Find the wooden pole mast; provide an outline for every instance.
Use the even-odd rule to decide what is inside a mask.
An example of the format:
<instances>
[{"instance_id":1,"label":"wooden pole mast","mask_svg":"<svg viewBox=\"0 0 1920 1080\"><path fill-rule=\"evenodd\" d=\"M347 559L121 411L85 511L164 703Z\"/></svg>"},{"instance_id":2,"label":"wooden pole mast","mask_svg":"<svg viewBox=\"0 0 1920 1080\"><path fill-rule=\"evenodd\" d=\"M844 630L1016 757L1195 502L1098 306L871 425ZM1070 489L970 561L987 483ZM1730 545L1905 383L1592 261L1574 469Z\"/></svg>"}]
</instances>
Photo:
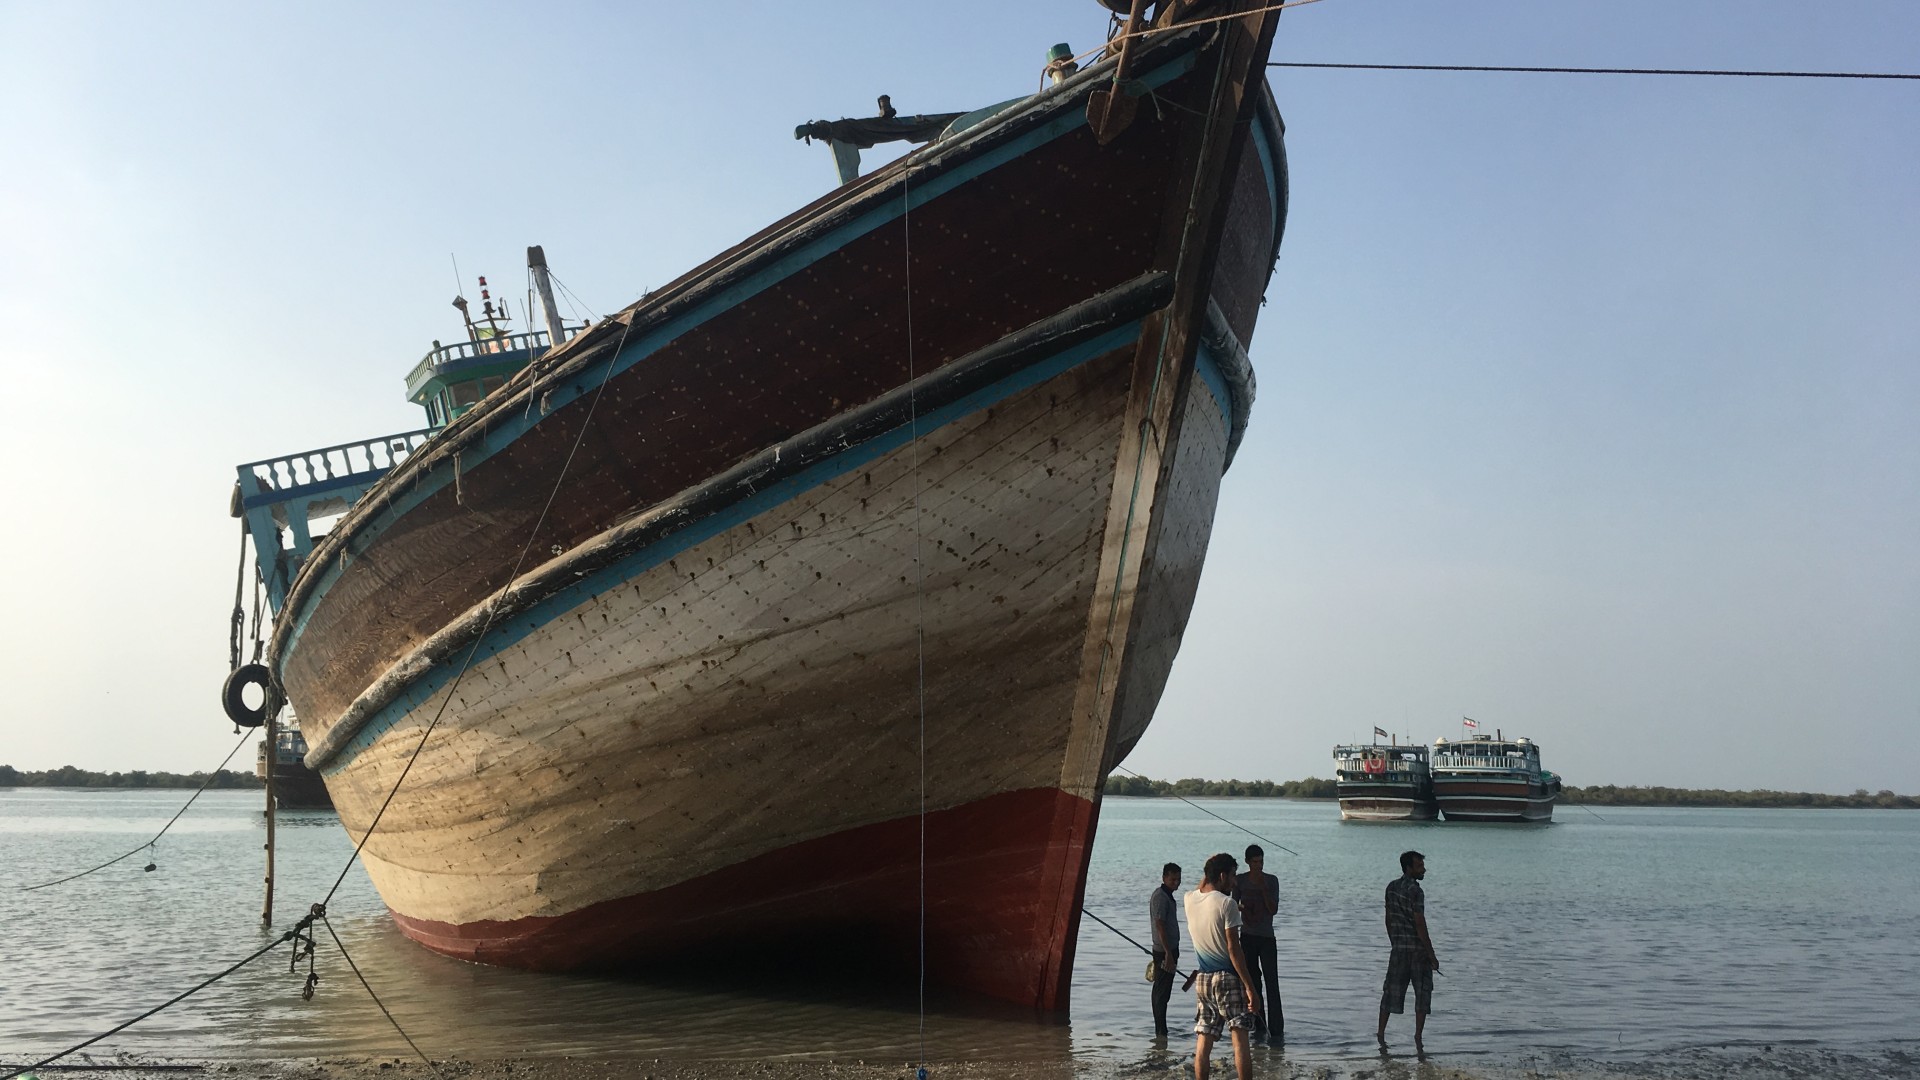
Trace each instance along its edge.
<instances>
[{"instance_id":1,"label":"wooden pole mast","mask_svg":"<svg viewBox=\"0 0 1920 1080\"><path fill-rule=\"evenodd\" d=\"M263 926L271 927L273 919L273 900L275 869L276 804L274 778L278 757L278 715L282 703L273 688L269 687L266 693L265 748L265 773L264 777L266 834L265 853L264 899L261 919Z\"/></svg>"}]
</instances>

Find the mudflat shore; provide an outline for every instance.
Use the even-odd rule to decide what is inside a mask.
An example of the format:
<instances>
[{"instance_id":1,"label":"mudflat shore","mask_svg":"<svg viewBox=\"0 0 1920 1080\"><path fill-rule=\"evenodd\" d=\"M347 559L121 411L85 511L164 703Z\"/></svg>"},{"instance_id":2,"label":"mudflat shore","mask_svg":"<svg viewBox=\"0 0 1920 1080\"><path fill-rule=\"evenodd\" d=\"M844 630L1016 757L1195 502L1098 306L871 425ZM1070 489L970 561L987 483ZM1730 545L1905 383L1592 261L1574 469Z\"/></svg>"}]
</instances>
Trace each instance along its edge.
<instances>
[{"instance_id":1,"label":"mudflat shore","mask_svg":"<svg viewBox=\"0 0 1920 1080\"><path fill-rule=\"evenodd\" d=\"M487 1060L435 1060L431 1068L420 1060L394 1057L303 1060L139 1061L95 1058L105 1068L89 1069L85 1061L71 1061L38 1074L39 1080L89 1076L131 1080L177 1080L189 1076L216 1080L914 1080L914 1064L875 1061L695 1060L543 1057ZM1269 1056L1260 1061L1255 1076L1296 1080L1744 1080L1806 1080L1810 1077L1860 1077L1881 1080L1920 1080L1920 1041L1853 1051L1808 1046L1704 1047L1664 1052L1637 1059L1600 1062L1544 1057L1503 1064L1404 1052L1331 1060L1298 1060ZM1131 1062L1095 1060L1051 1061L929 1062L929 1080L1175 1080L1192 1076L1190 1054L1169 1053L1155 1059ZM1229 1057L1216 1055L1214 1075L1226 1080L1234 1075Z\"/></svg>"}]
</instances>

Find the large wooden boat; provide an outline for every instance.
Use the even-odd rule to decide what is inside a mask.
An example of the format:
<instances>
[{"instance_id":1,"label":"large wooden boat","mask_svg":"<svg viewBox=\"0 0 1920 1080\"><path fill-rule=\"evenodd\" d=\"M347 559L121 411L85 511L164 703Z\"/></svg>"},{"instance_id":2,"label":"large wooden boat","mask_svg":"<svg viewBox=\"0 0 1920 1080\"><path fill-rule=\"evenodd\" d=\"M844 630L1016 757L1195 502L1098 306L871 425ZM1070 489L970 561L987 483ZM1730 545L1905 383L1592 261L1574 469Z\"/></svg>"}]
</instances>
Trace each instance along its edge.
<instances>
[{"instance_id":1,"label":"large wooden boat","mask_svg":"<svg viewBox=\"0 0 1920 1080\"><path fill-rule=\"evenodd\" d=\"M1455 741L1435 740L1432 758L1432 785L1441 811L1448 821L1546 822L1551 819L1554 802L1562 785L1558 776L1542 768L1538 745L1526 738L1507 740L1497 734Z\"/></svg>"},{"instance_id":2,"label":"large wooden boat","mask_svg":"<svg viewBox=\"0 0 1920 1080\"><path fill-rule=\"evenodd\" d=\"M1368 744L1341 745L1334 748L1338 800L1343 820L1395 821L1400 820L1430 821L1436 819L1438 811L1430 775L1427 748L1418 744L1400 745Z\"/></svg>"},{"instance_id":3,"label":"large wooden boat","mask_svg":"<svg viewBox=\"0 0 1920 1080\"><path fill-rule=\"evenodd\" d=\"M847 931L871 954L915 960L924 926L926 978L1047 1009L1065 1008L1083 885L1104 779L1147 728L1180 642L1203 564L1221 477L1246 426L1255 383L1246 354L1280 242L1287 192L1281 123L1263 74L1278 13L1256 2L1169 2L1083 71L1061 59L1046 91L972 114L807 124L845 168L860 147L898 132L933 141L821 198L594 326L515 335L486 332L429 354L408 382L430 428L240 467L239 506L253 532L275 614L266 664L298 712L340 816L382 897L406 935L454 957L545 969L618 968L746 940ZM346 512L317 540L315 519Z\"/></svg>"}]
</instances>

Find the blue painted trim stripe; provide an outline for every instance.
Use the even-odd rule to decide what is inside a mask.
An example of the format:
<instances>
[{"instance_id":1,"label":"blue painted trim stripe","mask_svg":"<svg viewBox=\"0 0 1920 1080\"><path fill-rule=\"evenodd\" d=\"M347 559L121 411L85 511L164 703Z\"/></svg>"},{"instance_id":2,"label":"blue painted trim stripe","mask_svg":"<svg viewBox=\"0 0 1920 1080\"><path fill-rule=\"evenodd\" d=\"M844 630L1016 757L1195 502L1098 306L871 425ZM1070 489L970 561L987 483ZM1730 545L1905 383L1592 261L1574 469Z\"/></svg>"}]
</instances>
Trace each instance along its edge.
<instances>
[{"instance_id":1,"label":"blue painted trim stripe","mask_svg":"<svg viewBox=\"0 0 1920 1080\"><path fill-rule=\"evenodd\" d=\"M1265 177L1269 193L1270 204L1274 207L1276 224L1278 220L1280 188L1279 187L1273 149L1264 123L1256 122L1251 126L1252 141Z\"/></svg>"},{"instance_id":2,"label":"blue painted trim stripe","mask_svg":"<svg viewBox=\"0 0 1920 1080\"><path fill-rule=\"evenodd\" d=\"M1069 108L1052 120L967 163L909 190L907 199L887 202L765 267L689 311L654 328L623 347L612 362L611 378L716 316L820 261L850 242L899 218L907 209L919 207L965 183L1087 124L1085 110ZM395 500L372 520L357 529L351 540L364 550L396 522L452 482L448 469L437 469L420 479L411 492ZM526 433L544 417L529 409L510 416L461 449L459 462L463 471L476 467ZM597 365L564 382L543 387L551 406L548 415L598 389L604 367ZM283 653L291 653L303 635L313 611L343 572L337 561L327 567L295 617ZM1198 60L1190 51L1142 76L1140 81L1155 89L1191 69Z\"/></svg>"},{"instance_id":3,"label":"blue painted trim stripe","mask_svg":"<svg viewBox=\"0 0 1920 1080\"><path fill-rule=\"evenodd\" d=\"M1198 351L1197 373L1211 394L1230 433L1233 415L1232 408L1233 397L1226 381L1218 366L1211 349L1202 343Z\"/></svg>"},{"instance_id":4,"label":"blue painted trim stripe","mask_svg":"<svg viewBox=\"0 0 1920 1080\"><path fill-rule=\"evenodd\" d=\"M617 588L694 546L770 511L908 444L913 426L903 425L750 496L723 511L628 556L530 608L488 634L474 653L475 664L492 658L583 603ZM978 413L1020 392L1046 382L1101 355L1138 341L1141 324L1137 319L919 418L918 427L923 434ZM436 697L450 682L457 667L444 661L377 712L322 770L324 775L335 776L404 717Z\"/></svg>"}]
</instances>

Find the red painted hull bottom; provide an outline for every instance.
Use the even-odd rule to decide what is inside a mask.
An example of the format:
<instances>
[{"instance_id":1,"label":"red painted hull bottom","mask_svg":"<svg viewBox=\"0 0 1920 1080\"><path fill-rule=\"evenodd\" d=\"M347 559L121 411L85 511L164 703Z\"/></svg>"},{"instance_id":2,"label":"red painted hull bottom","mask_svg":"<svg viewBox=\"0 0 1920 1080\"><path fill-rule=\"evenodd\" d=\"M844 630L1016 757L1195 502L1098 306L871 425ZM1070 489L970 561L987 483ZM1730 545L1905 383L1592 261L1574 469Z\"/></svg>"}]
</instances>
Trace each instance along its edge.
<instances>
[{"instance_id":1,"label":"red painted hull bottom","mask_svg":"<svg viewBox=\"0 0 1920 1080\"><path fill-rule=\"evenodd\" d=\"M696 961L704 947L729 947L749 939L791 943L821 936L853 941L871 951L851 959L911 969L919 958L921 819L915 816L855 829L798 844L656 892L604 901L567 914L455 925L393 913L402 932L432 950L471 961L541 970L633 970L657 960ZM926 815L926 978L941 984L1051 1011L1066 1010L1085 874L1097 815L1096 804L1054 789L1031 789L992 796L964 806Z\"/></svg>"}]
</instances>

